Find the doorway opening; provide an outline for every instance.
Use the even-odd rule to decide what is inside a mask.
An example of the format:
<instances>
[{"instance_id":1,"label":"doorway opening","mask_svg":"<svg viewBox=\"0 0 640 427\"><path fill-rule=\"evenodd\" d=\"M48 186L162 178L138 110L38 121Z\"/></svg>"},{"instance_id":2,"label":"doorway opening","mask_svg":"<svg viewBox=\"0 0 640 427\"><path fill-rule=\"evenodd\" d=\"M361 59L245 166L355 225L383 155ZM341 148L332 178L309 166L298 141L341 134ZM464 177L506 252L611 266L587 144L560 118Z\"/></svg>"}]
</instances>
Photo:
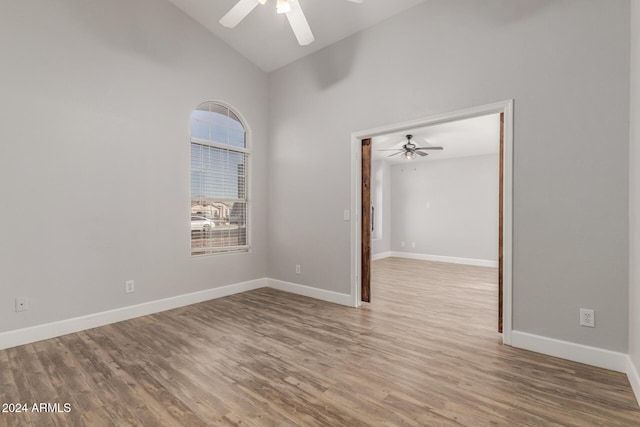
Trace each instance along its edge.
<instances>
[{"instance_id":1,"label":"doorway opening","mask_svg":"<svg viewBox=\"0 0 640 427\"><path fill-rule=\"evenodd\" d=\"M372 204L371 189L371 180L377 177L372 177L371 158L376 155L376 151L388 150L392 154L403 146L397 141L391 141L399 147L384 148L376 143L384 136L391 136L396 139L398 135L418 129L435 129L437 125L445 125L463 121L480 123L482 117L491 116L500 120L500 145L494 148L495 161L499 166L499 177L498 181L499 195L494 214L498 213L499 219L494 244L497 240L497 256L493 257L494 267L498 267L498 328L504 343L511 344L512 312L511 298L512 292L512 225L513 117L513 100L505 101L420 119L352 133L352 210L358 213L352 225L352 278L351 295L354 306L359 306L361 302L375 300L375 296L370 293L371 251L371 236L374 232L380 237L380 229L376 230L372 227L385 227L379 220L381 207L374 194ZM420 242L400 240L400 237L394 239L394 245L402 244L403 248L395 247L397 252L420 252ZM420 174L419 168L413 167L411 162L398 160L402 165L395 167L394 174L405 173L408 179L410 173ZM439 260L466 263L473 263L489 257L477 257L461 258L462 261L444 256ZM425 151L433 148L428 139L418 140L409 138L419 146L425 146ZM460 147L451 145L448 151L445 145L444 150L451 158ZM429 208L429 201L417 200L421 208ZM480 146L472 147L481 158ZM391 157L401 159L405 151ZM398 181L402 175L394 175ZM438 146L437 137L433 139ZM436 151L427 151L430 155ZM443 130L447 126L440 126ZM390 253L394 253L392 246Z\"/></svg>"}]
</instances>

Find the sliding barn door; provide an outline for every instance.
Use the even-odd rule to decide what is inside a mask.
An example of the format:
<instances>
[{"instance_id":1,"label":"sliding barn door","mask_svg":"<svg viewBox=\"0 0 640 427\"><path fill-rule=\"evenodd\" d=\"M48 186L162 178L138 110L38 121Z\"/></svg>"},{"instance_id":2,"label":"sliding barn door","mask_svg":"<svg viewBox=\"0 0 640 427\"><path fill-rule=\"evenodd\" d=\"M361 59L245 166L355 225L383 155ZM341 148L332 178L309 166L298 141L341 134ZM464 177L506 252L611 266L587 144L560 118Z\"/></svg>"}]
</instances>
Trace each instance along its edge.
<instances>
[{"instance_id":1,"label":"sliding barn door","mask_svg":"<svg viewBox=\"0 0 640 427\"><path fill-rule=\"evenodd\" d=\"M361 173L362 177L361 194L361 246L361 300L364 302L370 302L371 261L371 222L372 218L371 211L371 193L370 189L371 179L371 139L362 139L362 162Z\"/></svg>"}]
</instances>

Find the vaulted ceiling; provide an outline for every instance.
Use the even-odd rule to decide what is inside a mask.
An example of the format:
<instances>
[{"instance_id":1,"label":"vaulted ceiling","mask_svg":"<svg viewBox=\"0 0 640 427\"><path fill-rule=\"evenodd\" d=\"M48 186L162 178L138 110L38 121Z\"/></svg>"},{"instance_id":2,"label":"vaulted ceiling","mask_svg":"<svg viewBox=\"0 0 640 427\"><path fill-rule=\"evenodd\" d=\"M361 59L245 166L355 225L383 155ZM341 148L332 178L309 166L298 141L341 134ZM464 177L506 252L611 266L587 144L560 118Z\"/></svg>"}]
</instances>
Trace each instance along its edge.
<instances>
[{"instance_id":1,"label":"vaulted ceiling","mask_svg":"<svg viewBox=\"0 0 640 427\"><path fill-rule=\"evenodd\" d=\"M299 46L284 14L276 14L276 0L269 0L263 5L259 5L243 20L234 28L225 28L218 22L239 0L169 0L180 9L266 72L272 71L364 29L372 26L394 15L424 2L426 0L363 0L361 4L344 0L298 0L305 14L315 38L314 42L306 46Z\"/></svg>"}]
</instances>

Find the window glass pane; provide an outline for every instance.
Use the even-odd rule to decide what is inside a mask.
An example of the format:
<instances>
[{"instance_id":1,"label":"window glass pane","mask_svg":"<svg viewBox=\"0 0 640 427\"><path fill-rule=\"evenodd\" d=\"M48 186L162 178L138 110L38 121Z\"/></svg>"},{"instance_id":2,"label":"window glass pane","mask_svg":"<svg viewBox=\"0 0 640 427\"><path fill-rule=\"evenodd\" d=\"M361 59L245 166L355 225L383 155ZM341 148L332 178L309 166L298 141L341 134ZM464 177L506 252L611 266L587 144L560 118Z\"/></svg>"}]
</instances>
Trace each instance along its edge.
<instances>
[{"instance_id":1,"label":"window glass pane","mask_svg":"<svg viewBox=\"0 0 640 427\"><path fill-rule=\"evenodd\" d=\"M209 131L210 125L204 122L196 120L197 119L192 119L191 126L191 136L194 137L204 139L209 139Z\"/></svg>"},{"instance_id":2,"label":"window glass pane","mask_svg":"<svg viewBox=\"0 0 640 427\"><path fill-rule=\"evenodd\" d=\"M229 129L228 134L229 140L229 144L235 147L239 147L243 148L246 146L244 129L237 130L231 129Z\"/></svg>"},{"instance_id":3,"label":"window glass pane","mask_svg":"<svg viewBox=\"0 0 640 427\"><path fill-rule=\"evenodd\" d=\"M232 206L230 213L229 223L233 224L237 224L243 227L246 223L246 203L240 202L235 202Z\"/></svg>"},{"instance_id":4,"label":"window glass pane","mask_svg":"<svg viewBox=\"0 0 640 427\"><path fill-rule=\"evenodd\" d=\"M192 200L191 240L192 251L195 255L211 252L222 252L248 245L246 223L247 213L246 202L221 202Z\"/></svg>"},{"instance_id":5,"label":"window glass pane","mask_svg":"<svg viewBox=\"0 0 640 427\"><path fill-rule=\"evenodd\" d=\"M225 144L228 144L229 134L229 129L225 126L220 126L214 125L211 129L210 137L206 138L209 140Z\"/></svg>"},{"instance_id":6,"label":"window glass pane","mask_svg":"<svg viewBox=\"0 0 640 427\"><path fill-rule=\"evenodd\" d=\"M194 137L230 145L236 147L246 147L245 129L240 120L236 115L225 107L212 103L204 103L191 113L191 136Z\"/></svg>"}]
</instances>

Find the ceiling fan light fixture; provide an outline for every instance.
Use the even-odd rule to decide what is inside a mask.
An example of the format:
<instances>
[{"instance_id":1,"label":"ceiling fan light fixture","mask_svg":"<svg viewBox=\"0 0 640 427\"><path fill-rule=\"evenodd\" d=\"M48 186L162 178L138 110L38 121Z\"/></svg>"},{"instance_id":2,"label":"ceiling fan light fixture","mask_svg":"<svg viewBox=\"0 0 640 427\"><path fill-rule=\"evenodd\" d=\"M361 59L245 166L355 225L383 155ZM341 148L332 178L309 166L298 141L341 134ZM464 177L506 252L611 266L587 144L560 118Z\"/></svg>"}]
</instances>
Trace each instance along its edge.
<instances>
[{"instance_id":1,"label":"ceiling fan light fixture","mask_svg":"<svg viewBox=\"0 0 640 427\"><path fill-rule=\"evenodd\" d=\"M302 46L308 45L314 41L314 37L298 0L276 0L276 12L279 14L285 14L295 36L299 44ZM234 28L259 4L264 5L267 0L238 0L235 6L226 13L218 22L223 26L229 28ZM347 0L356 3L362 3L363 0Z\"/></svg>"},{"instance_id":2,"label":"ceiling fan light fixture","mask_svg":"<svg viewBox=\"0 0 640 427\"><path fill-rule=\"evenodd\" d=\"M411 151L406 151L404 154L404 158L409 161L414 159L415 157L415 152Z\"/></svg>"},{"instance_id":3,"label":"ceiling fan light fixture","mask_svg":"<svg viewBox=\"0 0 640 427\"><path fill-rule=\"evenodd\" d=\"M278 14L287 13L291 11L291 6L289 2L289 0L277 0L276 9L276 10Z\"/></svg>"}]
</instances>

